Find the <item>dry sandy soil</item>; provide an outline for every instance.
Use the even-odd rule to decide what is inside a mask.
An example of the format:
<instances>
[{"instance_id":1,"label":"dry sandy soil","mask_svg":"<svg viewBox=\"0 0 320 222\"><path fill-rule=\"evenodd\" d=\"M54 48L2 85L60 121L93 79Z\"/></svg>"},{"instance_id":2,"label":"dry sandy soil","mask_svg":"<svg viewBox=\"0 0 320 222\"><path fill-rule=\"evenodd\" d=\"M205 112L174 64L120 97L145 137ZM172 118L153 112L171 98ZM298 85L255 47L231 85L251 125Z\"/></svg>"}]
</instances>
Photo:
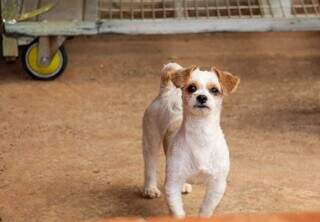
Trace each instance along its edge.
<instances>
[{"instance_id":1,"label":"dry sandy soil","mask_svg":"<svg viewBox=\"0 0 320 222\"><path fill-rule=\"evenodd\" d=\"M120 36L77 38L67 43L70 61L68 69L62 77L52 82L31 81L23 72L19 64L8 64L0 60L0 215L2 222L23 221L74 221L121 216L156 216L169 214L164 199L147 200L140 197L143 169L141 150L141 120L145 107L158 94L159 71L164 63L173 60L185 65L196 64L206 67L216 65L240 76L242 80L238 93L225 99L222 123L230 147L232 165L226 193L216 212L220 214L241 212L320 211L320 33L243 33L239 34L207 34L195 35L128 37ZM203 193L203 187L195 185L193 193L185 197L185 206L189 214L196 215ZM160 165L160 181L163 182L164 157Z\"/></svg>"}]
</instances>

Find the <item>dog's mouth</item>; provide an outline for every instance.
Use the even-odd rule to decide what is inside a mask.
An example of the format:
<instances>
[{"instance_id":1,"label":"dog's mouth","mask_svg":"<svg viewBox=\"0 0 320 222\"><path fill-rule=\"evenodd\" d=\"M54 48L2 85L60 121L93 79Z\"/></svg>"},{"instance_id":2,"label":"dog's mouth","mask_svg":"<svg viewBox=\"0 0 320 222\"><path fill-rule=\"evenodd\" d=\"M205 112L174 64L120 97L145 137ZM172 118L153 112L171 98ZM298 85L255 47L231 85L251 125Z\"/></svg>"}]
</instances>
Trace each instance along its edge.
<instances>
[{"instance_id":1,"label":"dog's mouth","mask_svg":"<svg viewBox=\"0 0 320 222\"><path fill-rule=\"evenodd\" d=\"M210 109L207 105L201 104L197 104L199 105L194 105L194 108L205 109Z\"/></svg>"}]
</instances>

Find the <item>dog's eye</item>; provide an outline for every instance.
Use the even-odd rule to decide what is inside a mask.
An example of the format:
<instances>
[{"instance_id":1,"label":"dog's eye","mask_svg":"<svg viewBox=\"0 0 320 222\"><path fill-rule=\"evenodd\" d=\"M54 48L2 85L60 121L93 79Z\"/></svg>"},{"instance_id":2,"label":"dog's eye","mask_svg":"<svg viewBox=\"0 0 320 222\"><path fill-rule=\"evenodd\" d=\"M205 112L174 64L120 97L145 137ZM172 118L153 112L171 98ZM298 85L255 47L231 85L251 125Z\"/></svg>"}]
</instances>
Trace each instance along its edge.
<instances>
[{"instance_id":1,"label":"dog's eye","mask_svg":"<svg viewBox=\"0 0 320 222\"><path fill-rule=\"evenodd\" d=\"M217 95L221 92L216 88L214 87L210 89L210 92L215 95Z\"/></svg>"},{"instance_id":2,"label":"dog's eye","mask_svg":"<svg viewBox=\"0 0 320 222\"><path fill-rule=\"evenodd\" d=\"M188 86L187 91L190 93L194 93L197 89L198 88L194 85L192 84Z\"/></svg>"}]
</instances>

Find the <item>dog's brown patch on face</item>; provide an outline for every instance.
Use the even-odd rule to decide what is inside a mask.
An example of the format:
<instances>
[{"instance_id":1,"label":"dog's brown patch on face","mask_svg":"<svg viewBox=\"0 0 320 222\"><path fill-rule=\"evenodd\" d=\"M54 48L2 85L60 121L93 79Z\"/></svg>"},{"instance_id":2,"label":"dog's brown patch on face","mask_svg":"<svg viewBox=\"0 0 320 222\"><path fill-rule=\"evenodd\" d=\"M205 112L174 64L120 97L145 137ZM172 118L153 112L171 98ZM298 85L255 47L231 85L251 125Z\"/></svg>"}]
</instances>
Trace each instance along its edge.
<instances>
[{"instance_id":1,"label":"dog's brown patch on face","mask_svg":"<svg viewBox=\"0 0 320 222\"><path fill-rule=\"evenodd\" d=\"M221 87L217 84L213 83L208 83L207 86L206 86L209 92L217 96L220 95L222 95L222 91ZM215 89L218 91L213 90Z\"/></svg>"},{"instance_id":2,"label":"dog's brown patch on face","mask_svg":"<svg viewBox=\"0 0 320 222\"><path fill-rule=\"evenodd\" d=\"M190 92L189 89L192 85L193 86L195 87L195 91L199 89L200 88L200 84L196 81L190 81L190 83L189 81L185 87L184 87L187 92L191 94L194 92Z\"/></svg>"},{"instance_id":3,"label":"dog's brown patch on face","mask_svg":"<svg viewBox=\"0 0 320 222\"><path fill-rule=\"evenodd\" d=\"M233 94L231 93L235 92L240 82L240 78L228 72L222 71L218 69L215 67L213 67L212 70L216 72L220 83L221 85L223 94L226 95Z\"/></svg>"},{"instance_id":4,"label":"dog's brown patch on face","mask_svg":"<svg viewBox=\"0 0 320 222\"><path fill-rule=\"evenodd\" d=\"M194 70L198 68L197 66L190 66L190 67L180 70L172 72L170 75L170 77L172 81L177 88L183 88L187 83L190 78L191 74Z\"/></svg>"}]
</instances>

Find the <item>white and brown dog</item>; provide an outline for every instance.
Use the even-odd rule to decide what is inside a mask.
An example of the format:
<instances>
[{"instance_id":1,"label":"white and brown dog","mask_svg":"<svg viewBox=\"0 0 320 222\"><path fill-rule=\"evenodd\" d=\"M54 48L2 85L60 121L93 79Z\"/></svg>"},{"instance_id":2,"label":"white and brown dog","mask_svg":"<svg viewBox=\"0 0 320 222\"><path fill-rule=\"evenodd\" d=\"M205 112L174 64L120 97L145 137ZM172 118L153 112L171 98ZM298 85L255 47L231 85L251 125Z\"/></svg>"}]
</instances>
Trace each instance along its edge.
<instances>
[{"instance_id":1,"label":"white and brown dog","mask_svg":"<svg viewBox=\"0 0 320 222\"><path fill-rule=\"evenodd\" d=\"M205 183L207 187L205 196L199 214L201 216L210 216L222 197L226 187L226 181L229 170L229 151L220 124L220 116L223 96L233 93L239 84L239 78L229 73L214 68L210 71L203 71L195 66L184 68L175 63L169 63L162 69L160 92L158 96L145 111L143 122L143 150L145 169L145 179L143 195L149 198L155 198L160 196L160 192L157 186L156 167L158 155L162 145L166 155L166 174L165 191L169 208L172 214L177 217L185 217L181 193L189 193L192 189L191 183L199 182Z\"/></svg>"}]
</instances>

